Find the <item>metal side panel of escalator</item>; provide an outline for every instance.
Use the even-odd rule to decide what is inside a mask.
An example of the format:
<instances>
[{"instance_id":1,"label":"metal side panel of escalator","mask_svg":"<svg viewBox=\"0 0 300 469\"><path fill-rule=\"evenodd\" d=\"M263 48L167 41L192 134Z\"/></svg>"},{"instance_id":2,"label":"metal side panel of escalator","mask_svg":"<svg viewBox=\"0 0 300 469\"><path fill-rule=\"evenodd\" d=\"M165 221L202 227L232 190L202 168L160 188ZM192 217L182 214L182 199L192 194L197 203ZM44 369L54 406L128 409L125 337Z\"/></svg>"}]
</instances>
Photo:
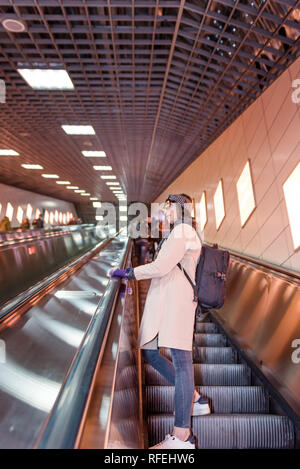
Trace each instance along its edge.
<instances>
[{"instance_id":1,"label":"metal side panel of escalator","mask_svg":"<svg viewBox=\"0 0 300 469\"><path fill-rule=\"evenodd\" d=\"M299 448L299 416L296 398L290 391L300 387L299 376L299 365L284 364L293 374L292 387L287 393L282 383L277 388L280 376L272 374L271 364L276 370L276 363L272 364L271 357L281 359L279 363L283 367L282 356L284 352L280 350L280 343L267 363L262 352L273 339L273 335L278 333L280 324L276 318L276 307L266 311L258 317L263 299L261 290L253 284L253 277L261 285L261 268L257 266L250 266L242 260L235 260L231 263L226 304L222 311L206 313L198 317L195 326L195 337L199 353L194 353L194 371L196 388L201 395L208 397L211 405L211 414L203 416L191 417L192 432L196 437L197 449L250 449L254 448L275 449L288 449ZM152 446L163 440L166 434L171 433L174 425L174 388L157 371L144 362L144 412L147 423L148 445ZM299 293L299 282L269 270L268 278L271 283L288 282L289 293L294 299ZM287 330L281 322L281 335L288 334L290 340L298 335L300 319L294 315L293 325L295 329L291 335L291 326ZM140 307L142 311L149 286L149 281L139 281ZM290 302L285 301L276 305L280 308L285 307L280 316L282 321L285 315L291 316ZM171 360L170 350L161 348L160 352ZM243 279L239 268L235 262L243 263ZM236 284L238 277L243 284L243 292ZM241 326L247 323L252 327L251 331ZM245 298L254 306L252 311L247 304ZM230 311L230 303L234 298L234 309ZM251 283L247 285L250 270L252 275ZM263 293L272 291L270 285ZM259 308L255 310L255 299ZM251 332L252 343L248 340ZM238 319L235 325L234 316ZM273 323L269 315L273 315ZM281 344L285 340L281 336ZM283 368L281 374L286 375ZM246 315L243 323L241 319ZM238 304L241 298L242 305Z\"/></svg>"}]
</instances>

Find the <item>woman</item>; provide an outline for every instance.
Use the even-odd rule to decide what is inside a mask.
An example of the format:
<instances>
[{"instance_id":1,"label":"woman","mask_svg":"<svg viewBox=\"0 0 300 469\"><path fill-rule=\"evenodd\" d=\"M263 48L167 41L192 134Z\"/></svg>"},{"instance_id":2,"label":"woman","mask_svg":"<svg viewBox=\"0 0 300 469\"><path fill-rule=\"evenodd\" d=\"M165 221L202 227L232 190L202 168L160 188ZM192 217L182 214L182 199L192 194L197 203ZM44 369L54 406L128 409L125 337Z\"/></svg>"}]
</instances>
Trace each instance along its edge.
<instances>
[{"instance_id":1,"label":"woman","mask_svg":"<svg viewBox=\"0 0 300 469\"><path fill-rule=\"evenodd\" d=\"M184 204L191 204L191 198L183 194L169 195L164 206L166 217L172 227L168 236L163 238L158 248L158 255L152 263L124 270L118 269L112 272L112 276L124 277L130 280L134 278L138 280L152 279L145 305L138 340L138 346L143 349L144 359L163 375L171 384L175 385L175 422L172 434L166 436L165 440L152 448L159 449L195 449L195 441L190 429L191 415L203 415L210 412L207 398L201 397L194 388L194 373L192 359L192 347L196 304L193 300L193 289L182 271L177 265L179 262L191 278L195 278L196 265L201 251L201 241L196 231L191 225L191 214L187 219L184 215ZM159 347L171 348L172 362L159 353Z\"/></svg>"}]
</instances>

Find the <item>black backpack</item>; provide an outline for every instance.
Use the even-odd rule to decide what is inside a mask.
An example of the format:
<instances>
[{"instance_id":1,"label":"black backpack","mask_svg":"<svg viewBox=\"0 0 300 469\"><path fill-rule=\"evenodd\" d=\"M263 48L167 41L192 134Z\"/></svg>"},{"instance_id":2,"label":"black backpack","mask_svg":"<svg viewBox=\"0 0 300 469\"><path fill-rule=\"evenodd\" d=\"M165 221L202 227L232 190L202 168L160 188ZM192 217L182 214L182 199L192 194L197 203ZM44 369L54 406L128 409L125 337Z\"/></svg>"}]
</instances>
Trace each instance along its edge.
<instances>
[{"instance_id":1,"label":"black backpack","mask_svg":"<svg viewBox=\"0 0 300 469\"><path fill-rule=\"evenodd\" d=\"M212 247L205 245L202 246L201 253L197 263L195 279L195 284L191 279L180 263L177 264L184 274L192 286L194 293L194 301L201 307L218 309L223 306L225 299L227 274L230 256L228 251L219 249L216 243Z\"/></svg>"}]
</instances>

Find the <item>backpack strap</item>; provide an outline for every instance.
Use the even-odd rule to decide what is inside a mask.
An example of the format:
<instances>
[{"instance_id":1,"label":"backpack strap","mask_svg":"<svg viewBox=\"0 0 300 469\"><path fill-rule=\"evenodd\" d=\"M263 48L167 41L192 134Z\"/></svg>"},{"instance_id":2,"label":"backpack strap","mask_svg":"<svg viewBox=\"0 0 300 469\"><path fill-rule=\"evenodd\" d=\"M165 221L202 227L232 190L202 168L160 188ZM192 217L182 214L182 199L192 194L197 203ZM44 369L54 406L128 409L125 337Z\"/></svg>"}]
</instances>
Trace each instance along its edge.
<instances>
[{"instance_id":1,"label":"backpack strap","mask_svg":"<svg viewBox=\"0 0 300 469\"><path fill-rule=\"evenodd\" d=\"M177 265L184 274L187 279L192 287L193 288L194 296L193 301L196 302L198 301L197 292L197 286L195 285L186 271L179 262Z\"/></svg>"}]
</instances>

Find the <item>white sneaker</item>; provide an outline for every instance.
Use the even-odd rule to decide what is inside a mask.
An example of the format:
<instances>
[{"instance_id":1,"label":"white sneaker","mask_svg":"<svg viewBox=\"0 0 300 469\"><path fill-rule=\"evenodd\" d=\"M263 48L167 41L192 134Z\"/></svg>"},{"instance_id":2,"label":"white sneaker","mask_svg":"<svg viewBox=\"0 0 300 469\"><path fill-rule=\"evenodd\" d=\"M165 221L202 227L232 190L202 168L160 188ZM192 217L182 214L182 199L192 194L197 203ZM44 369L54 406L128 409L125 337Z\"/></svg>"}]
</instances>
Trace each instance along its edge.
<instances>
[{"instance_id":1,"label":"white sneaker","mask_svg":"<svg viewBox=\"0 0 300 469\"><path fill-rule=\"evenodd\" d=\"M192 416L194 416L207 415L211 413L210 407L209 405L209 401L207 397L202 396L197 400L199 401L194 402L192 410Z\"/></svg>"},{"instance_id":2,"label":"white sneaker","mask_svg":"<svg viewBox=\"0 0 300 469\"><path fill-rule=\"evenodd\" d=\"M152 447L149 447L149 449L195 449L195 438L191 434L187 441L183 441L179 439L173 435L167 434L164 440L156 445Z\"/></svg>"}]
</instances>

